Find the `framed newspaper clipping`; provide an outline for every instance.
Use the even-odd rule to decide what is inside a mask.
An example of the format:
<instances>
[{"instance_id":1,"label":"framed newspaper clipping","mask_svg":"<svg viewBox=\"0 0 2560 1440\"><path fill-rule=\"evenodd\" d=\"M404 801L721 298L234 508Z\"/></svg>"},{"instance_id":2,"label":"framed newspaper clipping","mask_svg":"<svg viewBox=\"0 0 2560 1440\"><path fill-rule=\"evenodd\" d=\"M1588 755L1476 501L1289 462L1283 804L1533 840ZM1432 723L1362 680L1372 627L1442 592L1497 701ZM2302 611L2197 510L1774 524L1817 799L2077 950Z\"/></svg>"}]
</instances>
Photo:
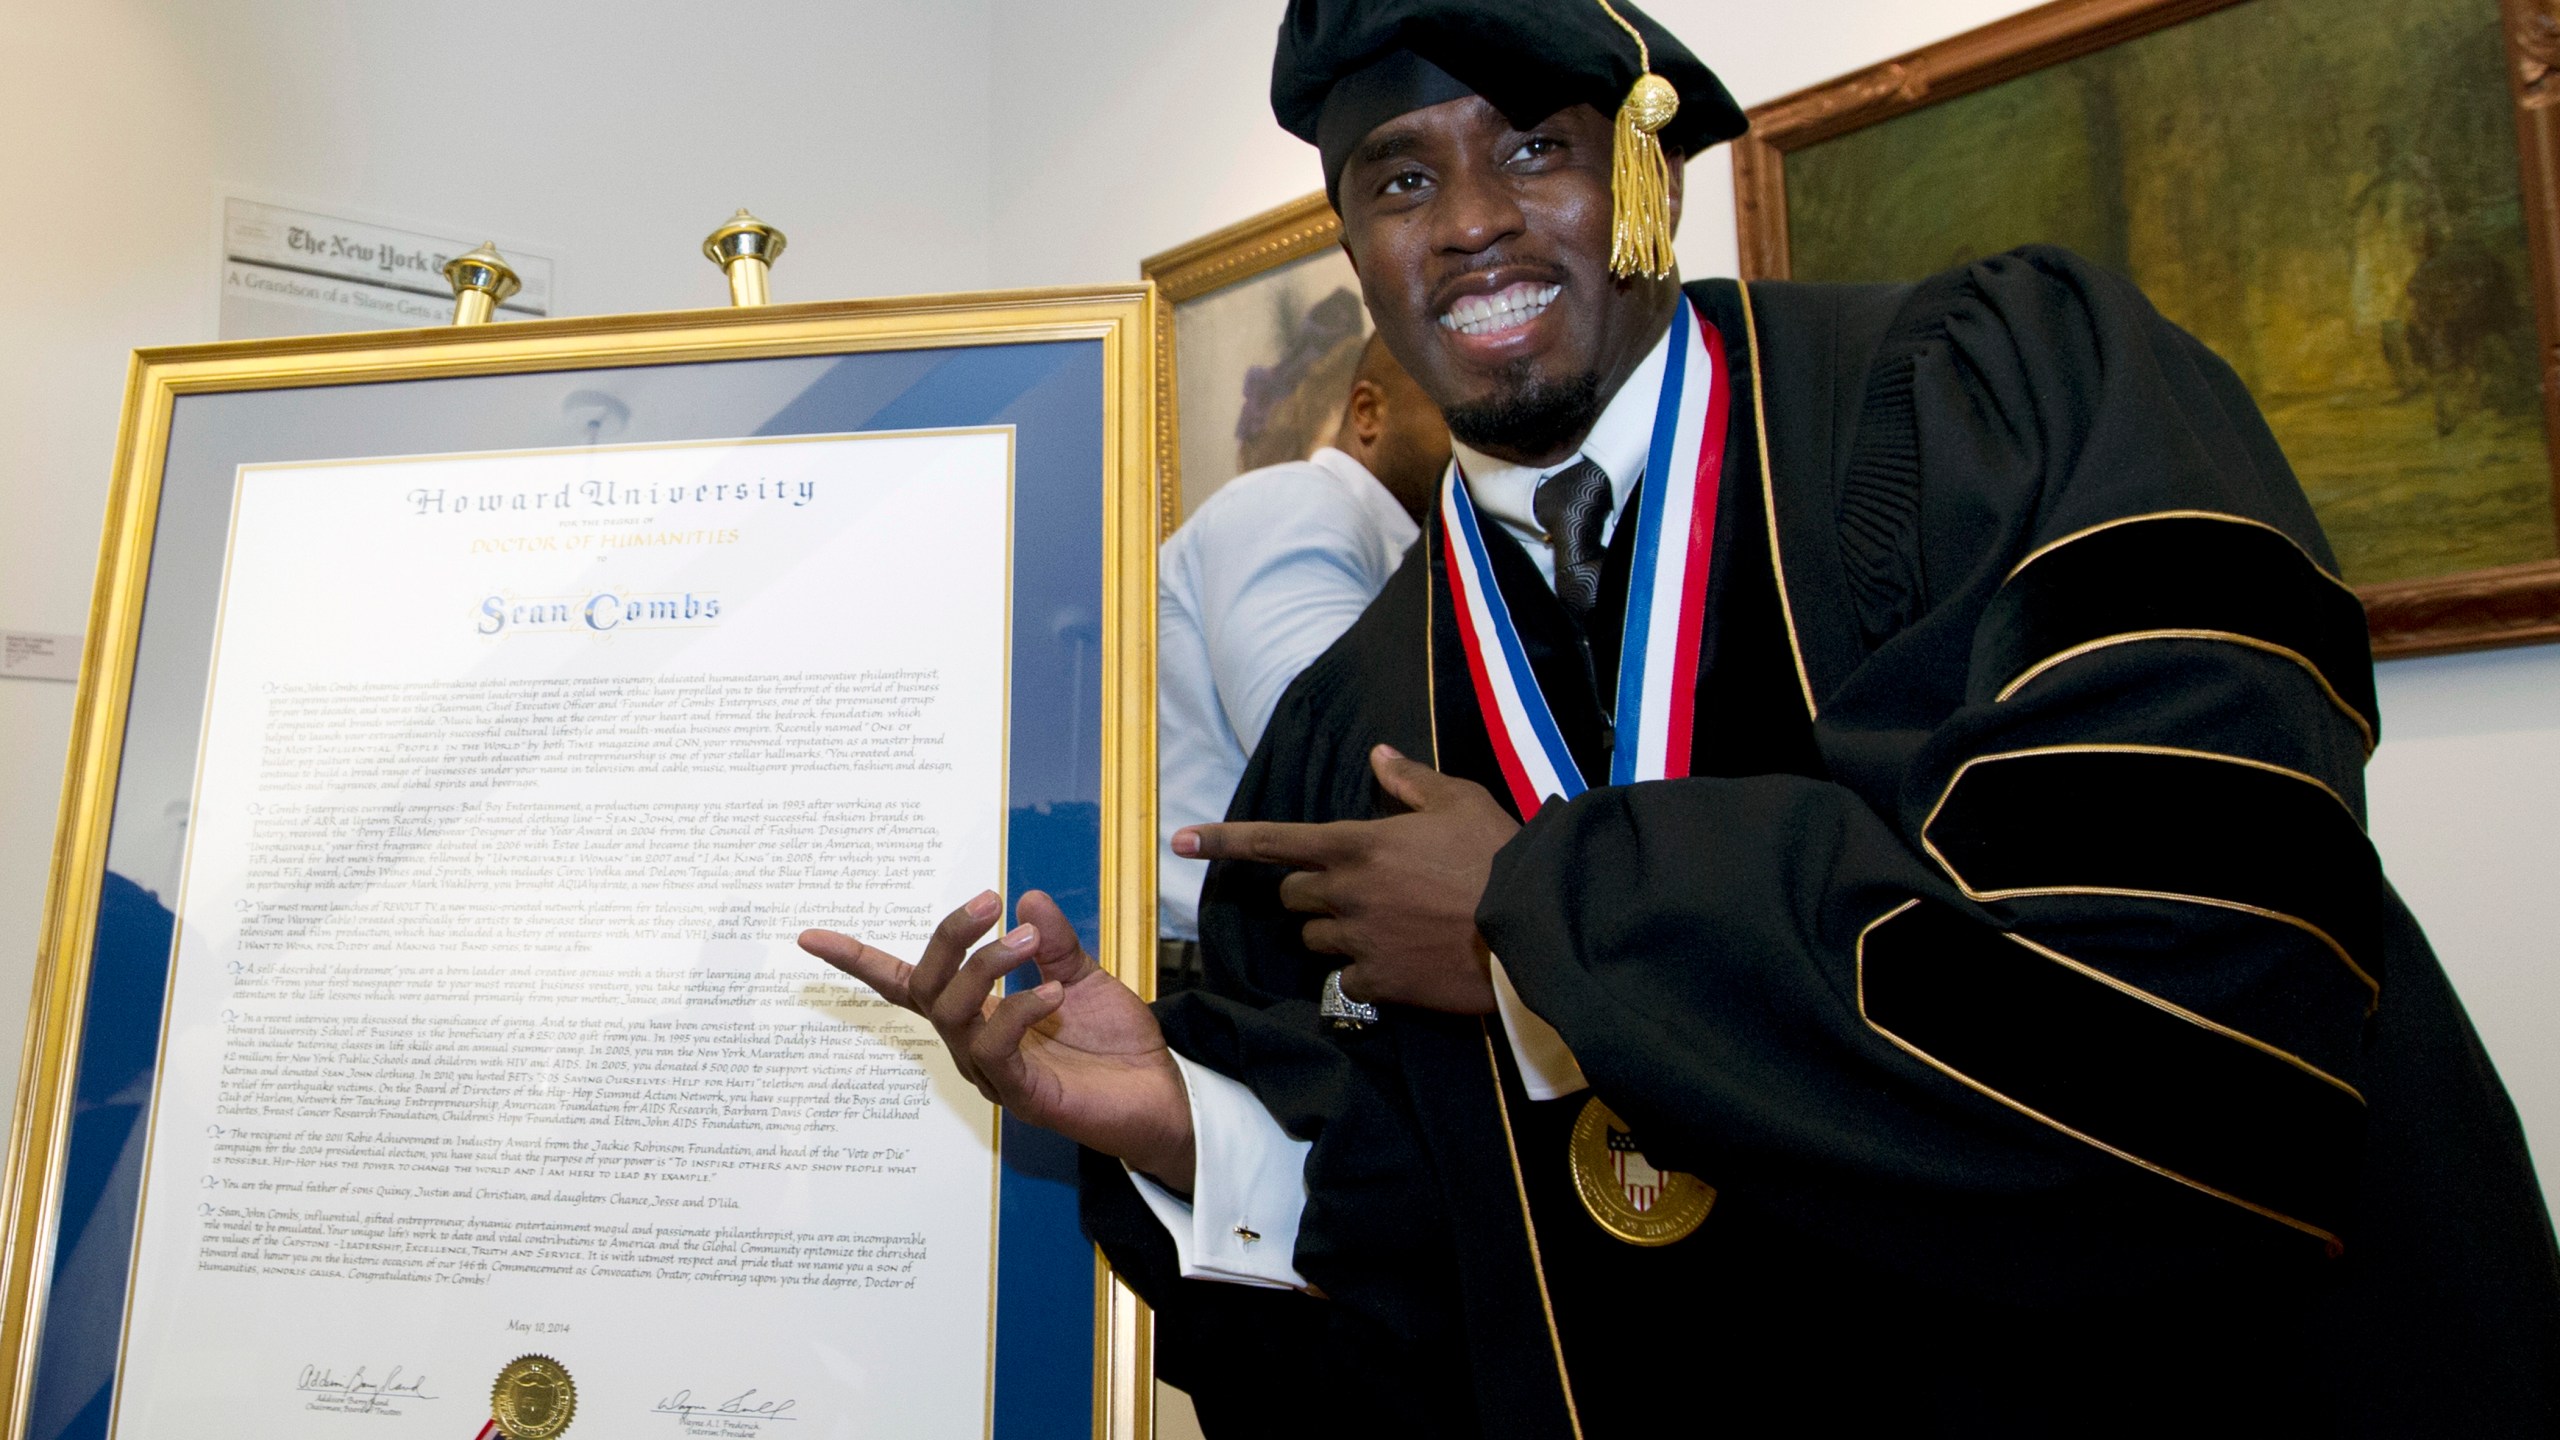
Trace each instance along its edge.
<instances>
[{"instance_id":1,"label":"framed newspaper clipping","mask_svg":"<svg viewBox=\"0 0 2560 1440\"><path fill-rule=\"evenodd\" d=\"M920 1022L796 951L793 936L817 924L916 948L935 919L981 889L1047 890L1142 994L1152 967L1153 342L1147 289L1123 287L616 317L145 350L133 362L85 663L8 1183L9 1437L580 1437L1143 1436L1149 1419L1146 1317L1078 1233L1071 1147L999 1119Z\"/></svg>"}]
</instances>

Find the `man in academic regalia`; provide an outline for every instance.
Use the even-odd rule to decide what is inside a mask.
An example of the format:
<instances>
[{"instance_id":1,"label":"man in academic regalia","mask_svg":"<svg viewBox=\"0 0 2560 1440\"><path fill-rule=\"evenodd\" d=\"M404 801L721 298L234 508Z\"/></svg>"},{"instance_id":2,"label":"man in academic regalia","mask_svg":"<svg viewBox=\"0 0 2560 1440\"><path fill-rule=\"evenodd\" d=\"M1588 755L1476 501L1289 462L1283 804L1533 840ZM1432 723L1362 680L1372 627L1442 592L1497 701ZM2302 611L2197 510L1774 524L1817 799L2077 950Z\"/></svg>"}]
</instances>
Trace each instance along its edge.
<instances>
[{"instance_id":1,"label":"man in academic regalia","mask_svg":"<svg viewBox=\"0 0 2560 1440\"><path fill-rule=\"evenodd\" d=\"M1210 1435L2064 1434L2551 1435L2560 1424L2560 1260L2513 1112L2456 999L2364 837L2361 771L2377 726L2365 625L2284 459L2231 370L2114 276L2048 248L2007 254L1909 287L1680 284L1669 274L1683 158L1744 128L1715 77L1633 7L1583 0L1293 0L1272 87L1281 123L1314 142L1373 316L1460 442L1431 524L1373 606L1282 700L1228 816L1180 839L1214 861L1201 910L1209 987L1150 1012L1094 965L1046 896L1024 896L1016 930L964 957L1001 910L991 894L954 913L915 965L815 932L810 948L931 1018L987 1095L1088 1145L1086 1227L1158 1314L1159 1373L1193 1394ZM1045 983L996 1001L994 981L1029 960Z\"/></svg>"}]
</instances>

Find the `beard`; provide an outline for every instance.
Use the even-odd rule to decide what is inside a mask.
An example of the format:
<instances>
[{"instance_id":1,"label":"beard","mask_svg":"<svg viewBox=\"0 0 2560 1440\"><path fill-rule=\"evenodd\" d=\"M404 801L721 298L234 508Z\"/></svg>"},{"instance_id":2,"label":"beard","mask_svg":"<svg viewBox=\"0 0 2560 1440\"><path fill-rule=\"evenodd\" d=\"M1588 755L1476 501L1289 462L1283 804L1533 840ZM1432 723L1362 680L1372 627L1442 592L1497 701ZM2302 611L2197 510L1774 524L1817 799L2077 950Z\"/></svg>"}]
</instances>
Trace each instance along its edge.
<instances>
[{"instance_id":1,"label":"beard","mask_svg":"<svg viewBox=\"0 0 2560 1440\"><path fill-rule=\"evenodd\" d=\"M1444 417L1451 433L1460 441L1481 451L1529 456L1550 455L1587 433L1601 412L1601 375L1595 370L1559 379L1533 374L1526 359L1506 368L1500 389L1491 397L1445 409Z\"/></svg>"}]
</instances>

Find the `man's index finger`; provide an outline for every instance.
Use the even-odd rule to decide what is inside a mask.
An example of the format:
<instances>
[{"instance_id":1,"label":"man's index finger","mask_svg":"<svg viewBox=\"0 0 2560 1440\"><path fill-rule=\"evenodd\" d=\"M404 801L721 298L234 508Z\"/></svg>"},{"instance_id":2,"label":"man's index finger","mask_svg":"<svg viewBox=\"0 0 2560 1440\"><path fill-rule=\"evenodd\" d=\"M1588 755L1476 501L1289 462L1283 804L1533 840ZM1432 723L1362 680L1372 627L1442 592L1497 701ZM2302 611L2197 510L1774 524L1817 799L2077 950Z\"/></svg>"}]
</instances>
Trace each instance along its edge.
<instances>
[{"instance_id":1,"label":"man's index finger","mask_svg":"<svg viewBox=\"0 0 2560 1440\"><path fill-rule=\"evenodd\" d=\"M1253 861L1318 869L1341 858L1345 853L1349 821L1321 824L1246 821L1208 824L1197 827L1200 859Z\"/></svg>"}]
</instances>

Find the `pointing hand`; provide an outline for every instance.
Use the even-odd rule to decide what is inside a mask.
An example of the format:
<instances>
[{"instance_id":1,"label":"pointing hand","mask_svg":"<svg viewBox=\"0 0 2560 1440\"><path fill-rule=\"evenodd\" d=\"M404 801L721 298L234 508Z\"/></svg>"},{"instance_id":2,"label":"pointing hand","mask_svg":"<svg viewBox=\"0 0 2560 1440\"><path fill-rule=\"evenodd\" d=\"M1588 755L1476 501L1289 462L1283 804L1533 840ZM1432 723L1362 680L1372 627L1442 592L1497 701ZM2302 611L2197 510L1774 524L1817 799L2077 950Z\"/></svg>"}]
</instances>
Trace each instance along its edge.
<instances>
[{"instance_id":1,"label":"pointing hand","mask_svg":"<svg viewBox=\"0 0 2560 1440\"><path fill-rule=\"evenodd\" d=\"M984 1095L1025 1121L1114 1156L1185 1194L1193 1187L1194 1149L1187 1093L1156 1020L1142 1000L1091 958L1056 903L1042 891L1025 892L1017 905L1018 928L969 952L1002 912L1000 898L990 890L943 918L915 965L837 932L812 929L798 937L803 949L933 1023L961 1072ZM1043 981L1036 987L998 998L997 982L1026 961L1036 962Z\"/></svg>"}]
</instances>

